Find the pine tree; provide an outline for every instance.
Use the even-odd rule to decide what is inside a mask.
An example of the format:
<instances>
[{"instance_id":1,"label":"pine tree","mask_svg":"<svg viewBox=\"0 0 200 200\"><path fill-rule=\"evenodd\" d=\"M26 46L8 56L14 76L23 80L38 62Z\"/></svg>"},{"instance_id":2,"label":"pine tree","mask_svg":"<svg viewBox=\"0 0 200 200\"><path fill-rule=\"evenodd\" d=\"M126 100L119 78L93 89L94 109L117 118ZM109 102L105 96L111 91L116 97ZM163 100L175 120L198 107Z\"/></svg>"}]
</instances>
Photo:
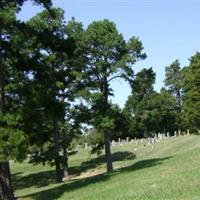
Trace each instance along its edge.
<instances>
[{"instance_id":1,"label":"pine tree","mask_svg":"<svg viewBox=\"0 0 200 200\"><path fill-rule=\"evenodd\" d=\"M113 170L111 152L110 144L111 140L111 135L112 127L114 127L114 123L113 119L111 115L112 112L111 105L109 98L113 93L111 86L111 82L119 78L123 78L129 82L133 77L133 72L132 65L137 61L146 57L146 56L142 51L143 48L141 43L138 38L133 37L127 43L124 39L122 35L118 32L114 23L107 20L102 21L96 21L90 24L83 35L82 43L80 45L83 50L84 66L83 70L85 75L83 78L87 84L85 92L86 99L89 103L94 115L92 125L97 129L103 132L104 136L105 151L107 168L107 172L112 172Z\"/></svg>"},{"instance_id":2,"label":"pine tree","mask_svg":"<svg viewBox=\"0 0 200 200\"><path fill-rule=\"evenodd\" d=\"M193 56L191 57L190 61L190 65L184 69L184 108L185 116L187 121L188 127L192 130L196 132L199 130L200 130L200 125L199 121L200 117L200 72L200 53L198 52Z\"/></svg>"},{"instance_id":3,"label":"pine tree","mask_svg":"<svg viewBox=\"0 0 200 200\"><path fill-rule=\"evenodd\" d=\"M182 70L180 66L180 64L178 60L175 60L173 63L165 68L166 73L165 84L165 85L170 93L177 99L177 111L180 113L182 110L182 93L183 75Z\"/></svg>"},{"instance_id":4,"label":"pine tree","mask_svg":"<svg viewBox=\"0 0 200 200\"><path fill-rule=\"evenodd\" d=\"M24 2L25 1L4 1L4 0L0 2L0 70L0 139L1 137L0 144L0 183L2 191L2 199L15 199L14 196L11 181L9 163L9 159L21 160L25 157L26 142L26 138L24 133L20 125L22 119L21 114L22 109L21 106L21 97L18 92L23 84L22 80L24 77L16 67L20 62L22 63L24 62L19 60L20 56L18 46L15 46L16 44L17 35L20 35L20 31L24 31L19 27L23 27L21 22L16 19L15 15L20 9ZM50 1L44 1L44 2L49 9ZM15 35L15 40L11 39ZM42 1L37 1L38 3Z\"/></svg>"}]
</instances>

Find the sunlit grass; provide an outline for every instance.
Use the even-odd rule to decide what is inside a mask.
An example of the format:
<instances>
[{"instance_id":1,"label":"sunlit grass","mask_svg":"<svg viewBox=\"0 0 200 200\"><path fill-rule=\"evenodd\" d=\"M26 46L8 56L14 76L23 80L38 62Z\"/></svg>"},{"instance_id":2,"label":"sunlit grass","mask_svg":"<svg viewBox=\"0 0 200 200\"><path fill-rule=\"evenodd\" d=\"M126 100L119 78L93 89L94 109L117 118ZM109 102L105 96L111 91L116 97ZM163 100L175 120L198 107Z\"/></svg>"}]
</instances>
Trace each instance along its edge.
<instances>
[{"instance_id":1,"label":"sunlit grass","mask_svg":"<svg viewBox=\"0 0 200 200\"><path fill-rule=\"evenodd\" d=\"M15 192L16 196L23 200L28 199L32 200L75 199L80 200L113 199L124 200L128 199L141 200L199 200L200 192L200 136L181 136L170 138L148 146L141 144L132 143L116 146L112 149L114 157L114 166L115 170L112 174L106 175L103 155L99 158L94 156L90 157L88 151L84 150L78 154L73 156L69 160L72 174L69 180L59 184L54 183L54 168L47 166L38 165L34 166L25 162L21 164L12 163L12 169Z\"/></svg>"}]
</instances>

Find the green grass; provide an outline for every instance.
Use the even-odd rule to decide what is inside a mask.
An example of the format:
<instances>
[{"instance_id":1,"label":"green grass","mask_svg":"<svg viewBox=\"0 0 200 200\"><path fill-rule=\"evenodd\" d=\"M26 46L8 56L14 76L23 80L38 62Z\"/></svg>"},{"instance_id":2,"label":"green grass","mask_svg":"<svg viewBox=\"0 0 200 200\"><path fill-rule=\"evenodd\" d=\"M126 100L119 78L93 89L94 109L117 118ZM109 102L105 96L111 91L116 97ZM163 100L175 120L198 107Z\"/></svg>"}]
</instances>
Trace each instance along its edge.
<instances>
[{"instance_id":1,"label":"green grass","mask_svg":"<svg viewBox=\"0 0 200 200\"><path fill-rule=\"evenodd\" d=\"M172 137L169 139L163 140L151 146L145 146L141 144L130 143L122 146L117 146L113 147L114 165L115 171L111 174L107 175L105 172L104 156L96 157L92 155L91 159L87 151L84 150L78 154L73 156L69 159L72 174L69 180L58 184L54 182L54 169L48 166L44 167L40 165L33 166L25 162L21 164L13 163L11 165L13 177L13 182L16 196L20 199L25 200L51 200L56 199L96 200L100 199L107 200L133 200L200 200L200 136L186 136Z\"/></svg>"}]
</instances>

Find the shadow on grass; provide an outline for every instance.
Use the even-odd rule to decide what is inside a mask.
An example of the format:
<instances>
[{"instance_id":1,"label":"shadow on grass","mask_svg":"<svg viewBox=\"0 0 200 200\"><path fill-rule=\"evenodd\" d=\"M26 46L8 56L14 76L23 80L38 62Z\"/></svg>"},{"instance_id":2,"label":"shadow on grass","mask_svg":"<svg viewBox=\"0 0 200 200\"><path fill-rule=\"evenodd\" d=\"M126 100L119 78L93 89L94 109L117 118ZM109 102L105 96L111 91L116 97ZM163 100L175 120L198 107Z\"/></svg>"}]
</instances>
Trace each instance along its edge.
<instances>
[{"instance_id":1,"label":"shadow on grass","mask_svg":"<svg viewBox=\"0 0 200 200\"><path fill-rule=\"evenodd\" d=\"M55 170L50 170L46 171L30 174L26 176L22 176L22 173L15 174L12 176L14 188L17 190L18 189L22 189L34 186L37 187L43 187L55 182L55 178L56 174L55 175ZM105 163L105 156L103 155L96 158L94 158L88 161L84 162L79 166L72 167L69 169L70 173L70 174L74 174L78 176L81 173L90 169L96 168L99 165ZM126 151L123 152L119 152L113 153L112 158L113 158L113 162L118 161L129 160L134 159L137 157L133 153Z\"/></svg>"},{"instance_id":2,"label":"shadow on grass","mask_svg":"<svg viewBox=\"0 0 200 200\"><path fill-rule=\"evenodd\" d=\"M90 169L96 168L98 166L105 163L105 155L101 155L96 158L93 158L85 162L82 162L80 166L77 166L70 168L70 173L78 175L81 173ZM133 153L128 151L124 151L122 152L116 152L112 154L112 161L114 162L119 161L132 160L136 158L136 155Z\"/></svg>"},{"instance_id":3,"label":"shadow on grass","mask_svg":"<svg viewBox=\"0 0 200 200\"><path fill-rule=\"evenodd\" d=\"M39 172L27 175L28 176L21 176L21 174L14 174L12 175L12 179L13 185L15 190L22 189L34 186L39 187L43 187L48 185L52 183L55 183L55 179L56 173L55 175L55 170L49 170L47 171Z\"/></svg>"},{"instance_id":4,"label":"shadow on grass","mask_svg":"<svg viewBox=\"0 0 200 200\"><path fill-rule=\"evenodd\" d=\"M43 191L30 194L31 195L22 196L20 197L24 197L28 198L29 197L35 200L42 200L46 199L51 200L58 199L63 193L73 191L77 189L80 189L92 184L97 183L104 182L108 181L111 177L116 175L120 173L124 173L132 171L139 170L146 168L155 166L163 163L163 161L164 161L171 158L172 157L165 157L163 158L158 158L145 160L139 161L130 166L124 167L113 172L114 173L106 174L106 173L78 180L72 181L73 182L63 183L63 184L51 189L48 189Z\"/></svg>"}]
</instances>

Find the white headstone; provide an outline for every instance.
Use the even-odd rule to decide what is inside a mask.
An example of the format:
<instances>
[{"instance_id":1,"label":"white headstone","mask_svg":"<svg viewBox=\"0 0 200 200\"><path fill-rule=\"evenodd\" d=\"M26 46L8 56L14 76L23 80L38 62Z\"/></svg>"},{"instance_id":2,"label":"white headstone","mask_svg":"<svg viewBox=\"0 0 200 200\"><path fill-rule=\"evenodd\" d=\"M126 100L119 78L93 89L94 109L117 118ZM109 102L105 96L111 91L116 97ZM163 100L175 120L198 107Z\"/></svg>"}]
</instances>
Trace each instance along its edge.
<instances>
[{"instance_id":1,"label":"white headstone","mask_svg":"<svg viewBox=\"0 0 200 200\"><path fill-rule=\"evenodd\" d=\"M174 135L176 138L177 134L177 133L178 132L174 131Z\"/></svg>"},{"instance_id":2,"label":"white headstone","mask_svg":"<svg viewBox=\"0 0 200 200\"><path fill-rule=\"evenodd\" d=\"M126 137L126 142L129 143L129 137Z\"/></svg>"},{"instance_id":3,"label":"white headstone","mask_svg":"<svg viewBox=\"0 0 200 200\"><path fill-rule=\"evenodd\" d=\"M167 138L171 137L170 136L169 132L167 132Z\"/></svg>"},{"instance_id":4,"label":"white headstone","mask_svg":"<svg viewBox=\"0 0 200 200\"><path fill-rule=\"evenodd\" d=\"M112 140L112 143L111 143L113 147L115 144L115 140Z\"/></svg>"}]
</instances>

